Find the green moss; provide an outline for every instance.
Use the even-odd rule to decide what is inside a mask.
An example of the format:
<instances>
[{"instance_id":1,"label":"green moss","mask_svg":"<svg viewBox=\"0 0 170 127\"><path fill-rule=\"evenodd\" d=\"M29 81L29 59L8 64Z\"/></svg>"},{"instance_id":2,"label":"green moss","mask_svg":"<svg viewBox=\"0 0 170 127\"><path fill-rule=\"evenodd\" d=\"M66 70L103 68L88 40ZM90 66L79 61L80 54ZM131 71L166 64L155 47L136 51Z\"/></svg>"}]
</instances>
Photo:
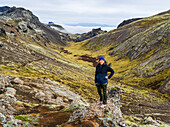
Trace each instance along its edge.
<instances>
[{"instance_id":1,"label":"green moss","mask_svg":"<svg viewBox=\"0 0 170 127\"><path fill-rule=\"evenodd\" d=\"M81 103L77 103L73 105L71 105L69 106L61 110L61 111L66 112L72 112L77 109L81 109L88 105L89 104Z\"/></svg>"},{"instance_id":2,"label":"green moss","mask_svg":"<svg viewBox=\"0 0 170 127\"><path fill-rule=\"evenodd\" d=\"M23 116L19 115L21 116L14 116L15 119L17 119L28 122L37 121L39 119L36 119L30 116L25 116L27 115Z\"/></svg>"},{"instance_id":3,"label":"green moss","mask_svg":"<svg viewBox=\"0 0 170 127\"><path fill-rule=\"evenodd\" d=\"M135 123L130 121L126 121L126 123L128 126L132 126L137 124Z\"/></svg>"},{"instance_id":4,"label":"green moss","mask_svg":"<svg viewBox=\"0 0 170 127\"><path fill-rule=\"evenodd\" d=\"M93 38L92 38L84 44L81 48L82 49L91 50L95 50L102 49L100 48L105 45L103 43L104 37L104 35L100 35L100 36ZM92 44L91 41L92 43L93 39L95 39L95 43Z\"/></svg>"},{"instance_id":5,"label":"green moss","mask_svg":"<svg viewBox=\"0 0 170 127\"><path fill-rule=\"evenodd\" d=\"M162 124L157 127L169 127L169 125Z\"/></svg>"}]
</instances>

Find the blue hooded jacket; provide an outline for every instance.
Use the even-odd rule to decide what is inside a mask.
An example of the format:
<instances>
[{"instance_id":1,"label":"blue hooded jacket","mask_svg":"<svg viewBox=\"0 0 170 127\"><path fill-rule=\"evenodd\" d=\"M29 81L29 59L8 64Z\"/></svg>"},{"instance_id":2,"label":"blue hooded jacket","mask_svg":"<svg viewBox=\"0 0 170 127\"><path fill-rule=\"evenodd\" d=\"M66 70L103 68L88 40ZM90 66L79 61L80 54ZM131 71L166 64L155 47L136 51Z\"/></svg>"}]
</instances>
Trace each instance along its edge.
<instances>
[{"instance_id":1,"label":"blue hooded jacket","mask_svg":"<svg viewBox=\"0 0 170 127\"><path fill-rule=\"evenodd\" d=\"M95 83L102 84L109 82L108 81L109 78L110 79L113 75L115 73L113 69L105 63L102 65L98 64L96 67L95 76ZM107 76L107 72L111 72L112 73L108 76L108 79L105 77Z\"/></svg>"}]
</instances>

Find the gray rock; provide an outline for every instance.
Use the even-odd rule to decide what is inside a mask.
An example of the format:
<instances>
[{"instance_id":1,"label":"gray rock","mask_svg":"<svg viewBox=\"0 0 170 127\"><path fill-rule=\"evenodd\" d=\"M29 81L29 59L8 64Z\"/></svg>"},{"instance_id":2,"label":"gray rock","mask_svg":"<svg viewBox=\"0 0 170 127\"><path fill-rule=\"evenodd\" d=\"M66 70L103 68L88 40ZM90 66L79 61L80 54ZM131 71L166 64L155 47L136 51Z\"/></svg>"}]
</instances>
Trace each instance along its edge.
<instances>
[{"instance_id":1,"label":"gray rock","mask_svg":"<svg viewBox=\"0 0 170 127\"><path fill-rule=\"evenodd\" d=\"M7 93L14 96L16 95L16 90L14 88L8 87L7 88L6 94Z\"/></svg>"},{"instance_id":2,"label":"gray rock","mask_svg":"<svg viewBox=\"0 0 170 127\"><path fill-rule=\"evenodd\" d=\"M18 23L18 28L21 33L27 33L28 32L27 23L28 22L22 21Z\"/></svg>"},{"instance_id":3,"label":"gray rock","mask_svg":"<svg viewBox=\"0 0 170 127\"><path fill-rule=\"evenodd\" d=\"M5 19L12 19L23 18L25 20L30 22L31 23L35 24L36 26L40 26L41 23L40 22L38 18L37 16L36 18L35 14L34 16L32 12L23 8L20 8L12 7L2 13L0 16L1 17Z\"/></svg>"},{"instance_id":4,"label":"gray rock","mask_svg":"<svg viewBox=\"0 0 170 127\"><path fill-rule=\"evenodd\" d=\"M141 122L144 124L148 124L156 126L159 126L160 124L156 122L156 121L151 118L153 117L145 117L143 121Z\"/></svg>"},{"instance_id":5,"label":"gray rock","mask_svg":"<svg viewBox=\"0 0 170 127\"><path fill-rule=\"evenodd\" d=\"M20 84L23 85L24 81L19 78L15 78L14 81L16 84Z\"/></svg>"},{"instance_id":6,"label":"gray rock","mask_svg":"<svg viewBox=\"0 0 170 127\"><path fill-rule=\"evenodd\" d=\"M1 41L0 44L0 48L4 46L4 45Z\"/></svg>"},{"instance_id":7,"label":"gray rock","mask_svg":"<svg viewBox=\"0 0 170 127\"><path fill-rule=\"evenodd\" d=\"M117 127L118 125L124 127L122 126L126 126L126 124L122 116L122 114L120 108L120 89L119 87L114 87L116 88L111 88L108 92L108 102L106 107L105 108L101 108L100 105L95 102L90 105L88 105L84 106L83 103L78 103L80 101L74 101L74 105L72 104L73 107L78 105L78 108L73 108L74 110L72 111L74 111L70 117L69 121L73 121L79 119L92 119L96 118L97 119L96 121L100 120L99 125L101 125L101 122L104 126L105 127L109 127L111 125L113 127ZM79 106L79 104L83 105L81 106ZM78 104L75 104L76 103Z\"/></svg>"},{"instance_id":8,"label":"gray rock","mask_svg":"<svg viewBox=\"0 0 170 127\"><path fill-rule=\"evenodd\" d=\"M6 122L6 118L0 111L0 123L5 123Z\"/></svg>"}]
</instances>

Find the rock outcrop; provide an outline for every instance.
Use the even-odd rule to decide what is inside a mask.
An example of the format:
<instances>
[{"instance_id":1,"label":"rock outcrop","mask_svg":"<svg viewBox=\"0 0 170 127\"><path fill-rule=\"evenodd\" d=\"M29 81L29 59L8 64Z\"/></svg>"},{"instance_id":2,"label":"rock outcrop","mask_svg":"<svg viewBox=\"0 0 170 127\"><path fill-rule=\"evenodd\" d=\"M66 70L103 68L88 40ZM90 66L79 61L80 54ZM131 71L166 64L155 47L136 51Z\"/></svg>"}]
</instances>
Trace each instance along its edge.
<instances>
[{"instance_id":1,"label":"rock outcrop","mask_svg":"<svg viewBox=\"0 0 170 127\"><path fill-rule=\"evenodd\" d=\"M100 34L103 34L107 32L108 31L104 31L100 29L102 28L98 28L96 29L92 29L92 31L90 31L87 33L82 34L78 35L77 35L76 39L72 39L76 42L80 42L91 38Z\"/></svg>"},{"instance_id":2,"label":"rock outcrop","mask_svg":"<svg viewBox=\"0 0 170 127\"><path fill-rule=\"evenodd\" d=\"M7 6L3 6L1 7L0 8L0 13L1 13L9 9L11 7Z\"/></svg>"},{"instance_id":3,"label":"rock outcrop","mask_svg":"<svg viewBox=\"0 0 170 127\"><path fill-rule=\"evenodd\" d=\"M69 36L67 34L63 33L60 32L54 29L52 29L46 25L40 22L37 16L36 16L30 11L23 8L12 7L8 8L2 10L4 11L0 14L0 18L1 18L6 21L5 25L9 27L13 28L13 31L9 31L14 35L18 35L17 34L16 32L20 32L20 33L28 35L28 34L32 34L34 30L40 34L41 32L41 37L44 37L48 43L48 41L53 41L51 42L61 45L65 45L67 44L66 41L70 40ZM11 19L16 23L8 23L9 18L10 19ZM18 28L13 27L15 26L18 25ZM61 38L60 34L64 35ZM14 28L15 29L17 30L15 32Z\"/></svg>"},{"instance_id":4,"label":"rock outcrop","mask_svg":"<svg viewBox=\"0 0 170 127\"><path fill-rule=\"evenodd\" d=\"M4 13L0 14L0 17L6 18L9 19L9 18L14 19L19 18L23 18L23 20L25 20L35 25L36 26L40 26L41 23L40 22L37 16L33 15L34 14L30 11L23 8L20 8L13 7L9 8L2 12Z\"/></svg>"},{"instance_id":5,"label":"rock outcrop","mask_svg":"<svg viewBox=\"0 0 170 127\"><path fill-rule=\"evenodd\" d=\"M97 126L102 127L122 126L120 127L126 126L125 120L123 119L122 114L120 108L120 92L121 92L119 87L115 87L114 89L113 87L109 89L108 94L108 103L106 107L104 108L99 107L102 105L100 105L95 102L89 105L83 103L78 101L73 103L71 106L75 107L75 105L79 104L78 108L76 108L70 117L69 120L70 123L66 126L71 125L78 125L95 127ZM75 122L72 122L73 121Z\"/></svg>"},{"instance_id":6,"label":"rock outcrop","mask_svg":"<svg viewBox=\"0 0 170 127\"><path fill-rule=\"evenodd\" d=\"M125 20L116 27L118 28L131 23L138 20L143 19L141 18L134 18L126 20Z\"/></svg>"}]
</instances>

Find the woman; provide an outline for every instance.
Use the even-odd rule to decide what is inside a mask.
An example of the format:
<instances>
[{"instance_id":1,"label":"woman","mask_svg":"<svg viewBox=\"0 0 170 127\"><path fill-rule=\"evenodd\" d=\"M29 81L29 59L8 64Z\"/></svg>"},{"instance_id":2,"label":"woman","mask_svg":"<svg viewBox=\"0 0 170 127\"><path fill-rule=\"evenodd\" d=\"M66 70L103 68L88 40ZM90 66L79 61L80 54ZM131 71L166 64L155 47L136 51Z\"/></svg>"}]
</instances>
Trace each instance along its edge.
<instances>
[{"instance_id":1,"label":"woman","mask_svg":"<svg viewBox=\"0 0 170 127\"><path fill-rule=\"evenodd\" d=\"M96 67L95 76L95 86L97 87L98 93L100 97L100 101L97 101L97 103L104 103L101 106L102 108L106 106L107 102L107 89L108 79L109 79L113 76L114 72L114 70L109 66L107 64L104 57L102 55L99 59L99 63ZM107 77L107 72L111 72L112 73L108 76ZM103 95L102 92L102 88L103 90Z\"/></svg>"}]
</instances>

